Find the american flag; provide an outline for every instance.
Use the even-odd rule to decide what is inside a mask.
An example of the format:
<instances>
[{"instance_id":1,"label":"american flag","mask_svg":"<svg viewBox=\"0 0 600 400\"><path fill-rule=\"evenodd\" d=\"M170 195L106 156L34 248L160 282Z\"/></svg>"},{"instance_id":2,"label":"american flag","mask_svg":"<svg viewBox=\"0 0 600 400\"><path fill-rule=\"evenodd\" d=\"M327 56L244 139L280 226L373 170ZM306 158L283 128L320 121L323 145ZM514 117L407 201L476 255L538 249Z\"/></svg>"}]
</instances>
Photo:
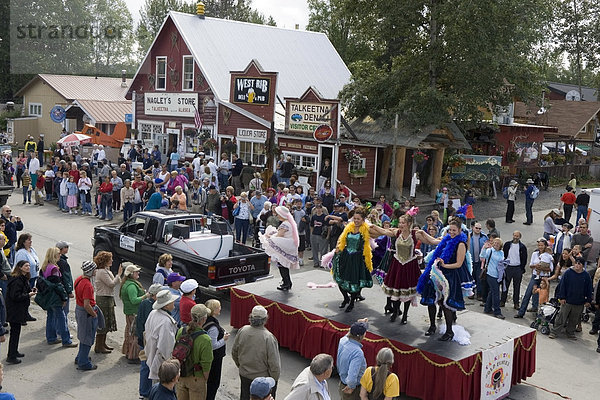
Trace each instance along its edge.
<instances>
[{"instance_id":1,"label":"american flag","mask_svg":"<svg viewBox=\"0 0 600 400\"><path fill-rule=\"evenodd\" d=\"M195 127L197 130L201 130L202 129L203 121L202 117L200 114L198 109L196 107L195 110L195 118L194 116L195 123Z\"/></svg>"}]
</instances>

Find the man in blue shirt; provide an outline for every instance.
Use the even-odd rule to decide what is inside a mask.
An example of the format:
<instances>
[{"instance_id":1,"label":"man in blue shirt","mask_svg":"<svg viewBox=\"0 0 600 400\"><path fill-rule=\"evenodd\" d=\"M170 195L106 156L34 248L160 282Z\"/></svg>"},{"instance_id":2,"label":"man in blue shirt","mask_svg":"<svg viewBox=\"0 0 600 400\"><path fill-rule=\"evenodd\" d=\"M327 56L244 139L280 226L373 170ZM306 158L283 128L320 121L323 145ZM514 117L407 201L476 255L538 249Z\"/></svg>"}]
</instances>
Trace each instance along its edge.
<instances>
[{"instance_id":1,"label":"man in blue shirt","mask_svg":"<svg viewBox=\"0 0 600 400\"><path fill-rule=\"evenodd\" d=\"M526 222L523 223L526 225L531 225L533 222L532 206L535 199L532 196L535 187L534 182L531 178L526 181L527 187L525 193L526 201L525 199L526 217Z\"/></svg>"},{"instance_id":2,"label":"man in blue shirt","mask_svg":"<svg viewBox=\"0 0 600 400\"><path fill-rule=\"evenodd\" d=\"M368 320L365 318L353 323L348 334L340 339L337 355L337 367L340 378L339 391L341 400L360 400L360 380L365 371L367 366L363 351L361 342L365 337L368 327Z\"/></svg>"}]
</instances>

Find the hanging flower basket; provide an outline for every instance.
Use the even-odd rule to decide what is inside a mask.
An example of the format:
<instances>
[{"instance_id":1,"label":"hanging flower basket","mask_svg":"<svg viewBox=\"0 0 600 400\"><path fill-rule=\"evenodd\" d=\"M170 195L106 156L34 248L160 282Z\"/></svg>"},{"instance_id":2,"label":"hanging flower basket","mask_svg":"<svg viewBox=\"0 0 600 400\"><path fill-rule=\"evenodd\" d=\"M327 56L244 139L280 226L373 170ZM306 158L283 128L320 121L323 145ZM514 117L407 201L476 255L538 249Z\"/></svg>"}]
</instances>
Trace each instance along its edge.
<instances>
[{"instance_id":1,"label":"hanging flower basket","mask_svg":"<svg viewBox=\"0 0 600 400\"><path fill-rule=\"evenodd\" d=\"M203 148L205 149L212 150L216 149L217 145L217 141L215 139L211 138L206 140L205 140L202 145Z\"/></svg>"},{"instance_id":2,"label":"hanging flower basket","mask_svg":"<svg viewBox=\"0 0 600 400\"><path fill-rule=\"evenodd\" d=\"M237 144L234 142L236 141L227 141L223 146L223 151L226 153L233 153L237 152Z\"/></svg>"},{"instance_id":3,"label":"hanging flower basket","mask_svg":"<svg viewBox=\"0 0 600 400\"><path fill-rule=\"evenodd\" d=\"M429 158L429 156L420 150L413 153L412 157L416 163L420 164L421 163L428 160Z\"/></svg>"},{"instance_id":4,"label":"hanging flower basket","mask_svg":"<svg viewBox=\"0 0 600 400\"><path fill-rule=\"evenodd\" d=\"M360 151L356 149L348 149L344 152L344 156L349 165L356 162L360 162L362 155Z\"/></svg>"}]
</instances>

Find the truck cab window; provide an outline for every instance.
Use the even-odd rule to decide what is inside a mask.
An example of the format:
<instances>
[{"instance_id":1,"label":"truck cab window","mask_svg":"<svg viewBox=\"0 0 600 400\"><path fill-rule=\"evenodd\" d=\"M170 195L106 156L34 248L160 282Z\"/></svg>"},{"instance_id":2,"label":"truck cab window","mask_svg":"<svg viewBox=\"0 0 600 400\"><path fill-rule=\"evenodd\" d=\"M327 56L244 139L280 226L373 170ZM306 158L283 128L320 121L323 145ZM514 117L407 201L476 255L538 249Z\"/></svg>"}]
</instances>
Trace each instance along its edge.
<instances>
[{"instance_id":1,"label":"truck cab window","mask_svg":"<svg viewBox=\"0 0 600 400\"><path fill-rule=\"evenodd\" d=\"M130 218L122 228L122 231L125 233L139 235L143 234L143 231L146 223L146 219L138 216Z\"/></svg>"}]
</instances>

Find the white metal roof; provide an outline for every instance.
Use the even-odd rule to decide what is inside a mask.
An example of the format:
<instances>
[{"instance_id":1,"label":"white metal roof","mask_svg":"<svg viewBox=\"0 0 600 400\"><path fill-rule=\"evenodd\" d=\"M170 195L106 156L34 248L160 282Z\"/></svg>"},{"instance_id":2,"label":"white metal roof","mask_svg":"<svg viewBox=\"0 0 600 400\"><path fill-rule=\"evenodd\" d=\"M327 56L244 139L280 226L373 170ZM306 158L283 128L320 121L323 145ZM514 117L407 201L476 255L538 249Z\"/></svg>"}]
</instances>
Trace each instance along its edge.
<instances>
[{"instance_id":1,"label":"white metal roof","mask_svg":"<svg viewBox=\"0 0 600 400\"><path fill-rule=\"evenodd\" d=\"M325 34L321 33L288 29L209 17L202 19L195 15L171 11L169 14L182 36L208 82L218 98L225 102L229 100L230 82L230 71L243 71L252 60L256 59L265 71L279 73L277 84L277 94L282 100L286 97L299 97L311 86L316 87L325 98L335 99L344 85L349 82L351 73Z\"/></svg>"}]
</instances>

